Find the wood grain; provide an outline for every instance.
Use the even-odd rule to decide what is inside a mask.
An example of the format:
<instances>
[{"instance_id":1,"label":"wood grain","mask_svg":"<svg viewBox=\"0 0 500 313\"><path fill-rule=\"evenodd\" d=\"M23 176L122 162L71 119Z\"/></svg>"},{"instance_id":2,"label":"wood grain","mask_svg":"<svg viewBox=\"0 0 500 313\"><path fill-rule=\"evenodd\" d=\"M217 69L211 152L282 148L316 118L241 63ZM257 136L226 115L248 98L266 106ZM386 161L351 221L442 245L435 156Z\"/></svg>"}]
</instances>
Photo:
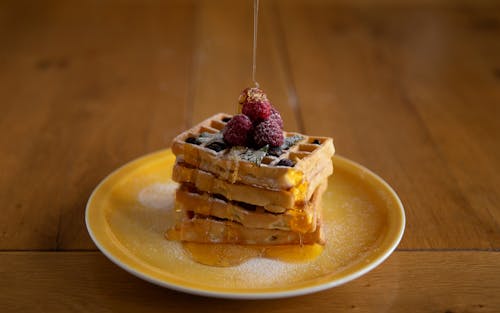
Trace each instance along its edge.
<instances>
[{"instance_id":1,"label":"wood grain","mask_svg":"<svg viewBox=\"0 0 500 313\"><path fill-rule=\"evenodd\" d=\"M86 200L98 182L117 167L143 154L167 147L174 136L197 121L219 111L234 113L239 92L251 84L252 2L222 0L178 1L74 1L51 0L42 2L9 0L0 2L0 312L84 312L230 311L249 312L500 312L500 272L498 268L500 244L500 86L500 2L492 0L439 0L411 1L381 0L261 0L257 80L283 115L286 129L334 137L338 153L369 167L388 181L397 191L406 207L407 227L399 251L371 273L344 286L307 296L275 301L229 301L196 297L156 287L125 273L96 251L64 252L58 250L95 250L83 223ZM22 252L16 250L47 250L52 252Z\"/></svg>"},{"instance_id":2,"label":"wood grain","mask_svg":"<svg viewBox=\"0 0 500 313\"><path fill-rule=\"evenodd\" d=\"M0 88L3 96L0 142L5 152L1 155L0 200L5 212L0 218L0 249L93 249L82 220L85 202L94 186L110 171L134 157L167 146L171 138L187 126L217 111L234 112L236 99L241 89L250 83L251 53L251 4L220 1L153 3L148 6L113 3L62 4L56 1L37 5L9 2L2 3L1 56ZM258 79L281 111L288 129L334 136L339 153L366 165L387 179L398 191L406 207L408 218L407 231L401 246L406 249L451 248L499 249L500 234L498 161L500 157L498 115L500 97L498 85L499 43L498 11L479 7L471 13L459 7L444 9L427 5L410 10L394 6L335 5L328 2L263 2L260 31Z\"/></svg>"},{"instance_id":3,"label":"wood grain","mask_svg":"<svg viewBox=\"0 0 500 313\"><path fill-rule=\"evenodd\" d=\"M2 21L0 55L0 59L7 61L0 74L0 93L3 97L0 124L0 144L2 148L0 185L1 213L0 249L85 249L94 248L87 234L83 220L85 204L93 188L112 170L136 157L168 146L172 138L186 127L184 111L188 96L189 71L191 59L194 9L190 3L157 3L155 7L130 4L104 3L65 3L59 1L41 4L3 3L1 10L7 18Z\"/></svg>"},{"instance_id":4,"label":"wood grain","mask_svg":"<svg viewBox=\"0 0 500 313\"><path fill-rule=\"evenodd\" d=\"M499 21L500 12L481 8L471 17L470 11L454 9L445 10L429 7L408 9L396 7L371 8L328 5L314 6L280 1L277 9L278 15L283 26L293 77L302 109L305 128L308 133L328 134L334 137L338 153L358 161L379 173L393 185L405 204L408 219L406 235L400 247L409 249L426 248L473 248L498 249L500 235L498 201L500 180L497 175L500 151L499 145L500 135L498 123L500 96L499 80L492 75L491 68L500 63L498 42L493 43L500 30L493 21ZM487 14L493 27L479 39L471 26L471 20L485 21Z\"/></svg>"},{"instance_id":5,"label":"wood grain","mask_svg":"<svg viewBox=\"0 0 500 313\"><path fill-rule=\"evenodd\" d=\"M497 296L500 292L500 270L497 265L500 261L500 254L496 252L397 252L381 266L365 276L343 286L310 295L287 299L260 301L234 301L191 296L155 286L136 278L120 269L96 252L75 252L43 253L19 252L17 253L0 253L0 273L2 280L0 287L0 312L61 312L65 311L80 312L156 312L166 310L170 312L257 312L411 312L499 312L500 300Z\"/></svg>"}]
</instances>

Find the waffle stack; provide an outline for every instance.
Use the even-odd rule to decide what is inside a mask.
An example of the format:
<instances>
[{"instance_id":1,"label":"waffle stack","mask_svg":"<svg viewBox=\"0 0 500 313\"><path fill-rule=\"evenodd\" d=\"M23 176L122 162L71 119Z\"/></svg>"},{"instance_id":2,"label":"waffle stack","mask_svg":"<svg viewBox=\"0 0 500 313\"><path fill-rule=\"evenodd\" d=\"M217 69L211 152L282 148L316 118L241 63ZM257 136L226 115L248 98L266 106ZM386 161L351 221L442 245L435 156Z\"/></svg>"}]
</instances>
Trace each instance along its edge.
<instances>
[{"instance_id":1,"label":"waffle stack","mask_svg":"<svg viewBox=\"0 0 500 313\"><path fill-rule=\"evenodd\" d=\"M172 149L177 158L173 171L173 180L180 184L176 194L176 208L179 218L174 228L167 233L167 238L189 242L208 243L226 243L252 245L312 244L323 242L321 227L321 199L327 184L327 179L333 172L331 158L334 153L333 139L325 137L311 137L295 133L284 132L285 142L281 147L257 150L243 147L228 147L222 139L222 131L232 116L221 113L211 117L176 137L173 142Z\"/></svg>"}]
</instances>

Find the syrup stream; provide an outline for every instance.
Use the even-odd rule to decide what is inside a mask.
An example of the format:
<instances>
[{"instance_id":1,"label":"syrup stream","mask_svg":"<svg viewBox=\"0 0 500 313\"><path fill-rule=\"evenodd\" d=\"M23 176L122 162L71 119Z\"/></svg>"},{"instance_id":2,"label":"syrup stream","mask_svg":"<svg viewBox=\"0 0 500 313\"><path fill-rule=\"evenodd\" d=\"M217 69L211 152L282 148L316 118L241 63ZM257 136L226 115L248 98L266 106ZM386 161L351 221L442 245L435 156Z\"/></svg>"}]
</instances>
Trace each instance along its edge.
<instances>
[{"instance_id":1,"label":"syrup stream","mask_svg":"<svg viewBox=\"0 0 500 313\"><path fill-rule=\"evenodd\" d=\"M253 31L253 54L252 75L252 80L254 84L257 88L259 88L259 84L256 80L256 68L257 48L257 44L258 24L259 2L259 0L254 0L254 10Z\"/></svg>"},{"instance_id":2,"label":"syrup stream","mask_svg":"<svg viewBox=\"0 0 500 313\"><path fill-rule=\"evenodd\" d=\"M226 244L212 244L202 243L184 242L183 247L193 260L199 263L211 266L225 267L236 266L252 258L256 258L261 257L279 260L290 263L301 263L308 262L318 257L322 252L324 247L318 244L310 245L304 245L302 241L302 235L300 235L300 245L296 246L291 245L275 246L261 246ZM253 33L253 49L252 72L252 80L255 87L260 88L259 84L256 79L257 38L258 32L258 24L259 0L254 0ZM182 237L178 230L170 229L166 235L167 239L172 240L178 240ZM238 168L236 159L236 166L234 175L237 175ZM208 230L205 236L209 236Z\"/></svg>"}]
</instances>

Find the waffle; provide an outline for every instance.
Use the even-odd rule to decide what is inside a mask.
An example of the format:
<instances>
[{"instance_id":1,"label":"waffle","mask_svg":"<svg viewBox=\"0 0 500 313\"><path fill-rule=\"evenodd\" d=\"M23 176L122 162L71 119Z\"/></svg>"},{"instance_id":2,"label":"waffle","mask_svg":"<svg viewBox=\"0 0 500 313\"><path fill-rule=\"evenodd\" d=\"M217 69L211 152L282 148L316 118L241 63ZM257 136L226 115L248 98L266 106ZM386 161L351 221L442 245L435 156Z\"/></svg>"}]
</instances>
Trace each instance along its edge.
<instances>
[{"instance_id":1,"label":"waffle","mask_svg":"<svg viewBox=\"0 0 500 313\"><path fill-rule=\"evenodd\" d=\"M204 243L245 244L243 245L296 245L320 243L324 243L323 233L321 229L320 219L318 219L315 231L307 233L303 233L274 229L248 228L238 223L229 221L215 219L204 216L196 215L192 218L181 223L176 224L175 228L166 234L167 239L172 239L189 242Z\"/></svg>"},{"instance_id":2,"label":"waffle","mask_svg":"<svg viewBox=\"0 0 500 313\"><path fill-rule=\"evenodd\" d=\"M245 147L227 147L222 137L222 131L232 116L221 113L211 117L176 137L172 145L172 150L176 157L176 162L172 174L172 179L180 184L176 194L176 209L179 218L174 227L167 232L167 239L189 242L258 245L288 245L324 243L321 227L321 199L327 184L327 178L334 172L331 158L335 151L332 138L314 137L284 131L285 140L281 147L265 148L256 150Z\"/></svg>"},{"instance_id":3,"label":"waffle","mask_svg":"<svg viewBox=\"0 0 500 313\"><path fill-rule=\"evenodd\" d=\"M197 169L185 163L177 161L174 167L172 176L173 180L179 183L189 183L195 185L196 188L202 191L214 194L219 194L228 199L264 207L268 211L275 213L282 213L288 209L296 207L310 199L313 193L316 189L328 176L332 174L333 170L331 161L325 164L325 168L319 168L317 173L312 177L311 181L303 181L296 186L286 190L278 190L270 189L254 186L245 185L241 183L231 183L225 180L218 178L211 173Z\"/></svg>"},{"instance_id":4,"label":"waffle","mask_svg":"<svg viewBox=\"0 0 500 313\"><path fill-rule=\"evenodd\" d=\"M281 214L270 214L262 207L250 205L243 203L228 200L219 196L212 196L209 194L198 190L193 186L183 185L176 191L177 210L181 211L182 219L188 219L195 214L206 216L211 216L221 219L237 222L248 228L252 228L275 229L305 233L315 231L317 218L318 207L321 202L322 195L326 187L326 182L319 186L301 210L288 210Z\"/></svg>"},{"instance_id":5,"label":"waffle","mask_svg":"<svg viewBox=\"0 0 500 313\"><path fill-rule=\"evenodd\" d=\"M185 142L190 139L200 138L202 134L211 134L215 139L232 115L220 113L205 120L199 124L177 136L172 142L172 151L178 157L182 157L184 162L196 168L212 173L216 176L231 183L238 182L247 185L260 186L266 188L288 190L301 182L311 180L310 174L317 171L318 166L323 166L326 159L329 163L335 151L332 139L327 137L313 137L291 132L284 132L285 142L297 140L294 144L289 147L285 146L281 149L274 150L263 158L260 165L232 156L231 150L219 144L217 151L209 148L214 141L197 142L196 144ZM289 159L295 162L295 167L278 166L278 162L284 159Z\"/></svg>"}]
</instances>

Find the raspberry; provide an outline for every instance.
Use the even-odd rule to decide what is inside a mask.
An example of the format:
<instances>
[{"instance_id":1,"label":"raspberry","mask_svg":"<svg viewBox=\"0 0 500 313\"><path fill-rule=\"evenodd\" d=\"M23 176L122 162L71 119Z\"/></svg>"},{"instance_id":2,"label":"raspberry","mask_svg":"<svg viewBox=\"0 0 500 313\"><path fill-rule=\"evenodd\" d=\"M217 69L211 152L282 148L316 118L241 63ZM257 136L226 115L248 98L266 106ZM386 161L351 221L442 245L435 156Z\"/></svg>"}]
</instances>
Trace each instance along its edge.
<instances>
[{"instance_id":1,"label":"raspberry","mask_svg":"<svg viewBox=\"0 0 500 313\"><path fill-rule=\"evenodd\" d=\"M247 88L243 90L238 100L239 104L243 105L248 102L259 102L268 101L267 97L263 90L253 87L255 88Z\"/></svg>"},{"instance_id":2,"label":"raspberry","mask_svg":"<svg viewBox=\"0 0 500 313\"><path fill-rule=\"evenodd\" d=\"M248 142L248 138L250 134L253 127L252 123L248 117L241 114L236 115L228 122L223 130L223 135L224 141L230 145L235 145L246 146Z\"/></svg>"},{"instance_id":3,"label":"raspberry","mask_svg":"<svg viewBox=\"0 0 500 313\"><path fill-rule=\"evenodd\" d=\"M243 105L242 112L244 114L248 116L252 122L257 123L258 123L265 120L270 116L271 112L271 103L266 100L267 101L257 102L247 102Z\"/></svg>"},{"instance_id":4,"label":"raspberry","mask_svg":"<svg viewBox=\"0 0 500 313\"><path fill-rule=\"evenodd\" d=\"M247 88L243 90L238 100L239 104L242 105L241 112L246 115L255 123L262 121L268 118L270 114L270 110L271 106L269 101L265 93L260 89L255 87L253 88Z\"/></svg>"},{"instance_id":5,"label":"raspberry","mask_svg":"<svg viewBox=\"0 0 500 313\"><path fill-rule=\"evenodd\" d=\"M273 107L271 107L271 113L269 117L269 119L275 121L279 125L282 130L283 128L283 121L279 112Z\"/></svg>"},{"instance_id":6,"label":"raspberry","mask_svg":"<svg viewBox=\"0 0 500 313\"><path fill-rule=\"evenodd\" d=\"M282 146L284 139L283 132L279 124L274 121L269 119L269 120L264 121L257 125L254 130L253 139L258 149L259 148L268 144L272 147Z\"/></svg>"}]
</instances>

